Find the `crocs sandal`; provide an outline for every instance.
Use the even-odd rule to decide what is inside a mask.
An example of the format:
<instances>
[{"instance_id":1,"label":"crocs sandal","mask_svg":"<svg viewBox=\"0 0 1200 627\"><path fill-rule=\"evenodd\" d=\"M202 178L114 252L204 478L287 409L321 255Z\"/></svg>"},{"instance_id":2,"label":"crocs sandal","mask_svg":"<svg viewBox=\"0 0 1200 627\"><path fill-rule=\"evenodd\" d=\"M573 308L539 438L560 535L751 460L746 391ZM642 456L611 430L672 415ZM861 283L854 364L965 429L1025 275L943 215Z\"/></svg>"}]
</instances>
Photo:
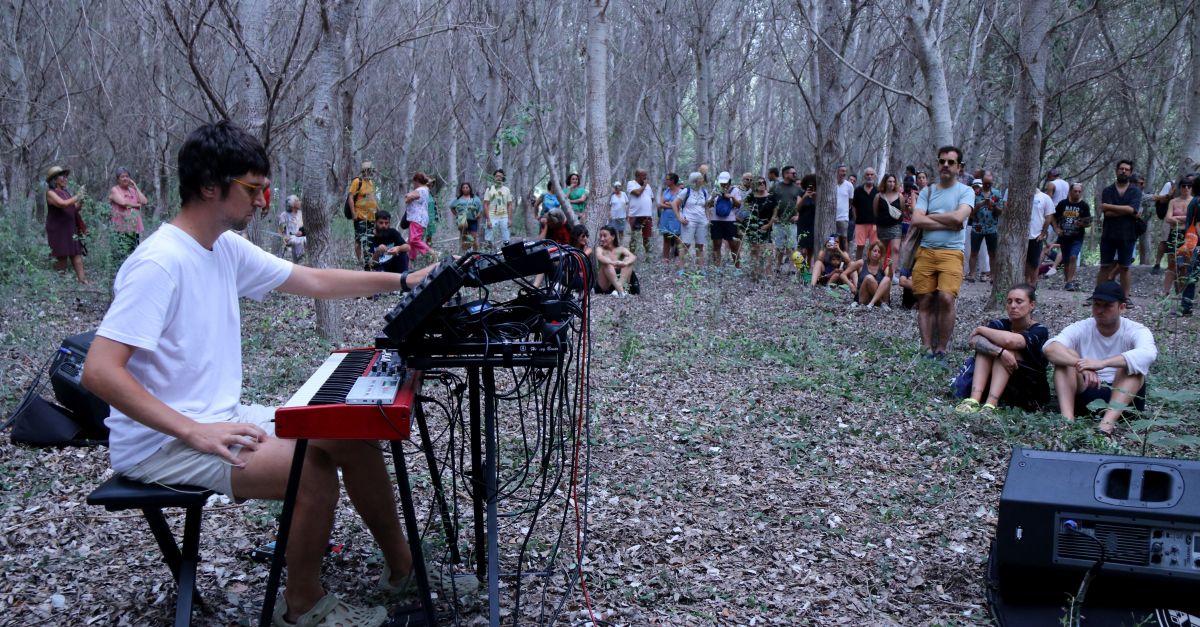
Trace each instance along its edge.
<instances>
[{"instance_id":1,"label":"crocs sandal","mask_svg":"<svg viewBox=\"0 0 1200 627\"><path fill-rule=\"evenodd\" d=\"M427 578L430 588L448 593L452 592L460 596L474 594L479 588L479 580L472 574L455 574L451 576L444 576L438 569L427 570ZM390 584L391 576L390 567L385 564L378 586L385 593L396 596L402 596L414 593L417 589L415 569L402 579L401 584Z\"/></svg>"},{"instance_id":2,"label":"crocs sandal","mask_svg":"<svg viewBox=\"0 0 1200 627\"><path fill-rule=\"evenodd\" d=\"M990 403L985 403L980 407L979 412L982 413L992 413L998 410L997 406Z\"/></svg>"},{"instance_id":3,"label":"crocs sandal","mask_svg":"<svg viewBox=\"0 0 1200 627\"><path fill-rule=\"evenodd\" d=\"M363 608L352 606L342 601L333 594L328 594L315 604L313 608L299 617L295 623L286 620L287 605L286 600L281 598L275 609L272 623L276 627L378 627L387 620L387 609L378 606Z\"/></svg>"},{"instance_id":4,"label":"crocs sandal","mask_svg":"<svg viewBox=\"0 0 1200 627\"><path fill-rule=\"evenodd\" d=\"M979 402L971 398L966 398L955 408L955 412L965 414L974 413L980 411L980 406Z\"/></svg>"}]
</instances>

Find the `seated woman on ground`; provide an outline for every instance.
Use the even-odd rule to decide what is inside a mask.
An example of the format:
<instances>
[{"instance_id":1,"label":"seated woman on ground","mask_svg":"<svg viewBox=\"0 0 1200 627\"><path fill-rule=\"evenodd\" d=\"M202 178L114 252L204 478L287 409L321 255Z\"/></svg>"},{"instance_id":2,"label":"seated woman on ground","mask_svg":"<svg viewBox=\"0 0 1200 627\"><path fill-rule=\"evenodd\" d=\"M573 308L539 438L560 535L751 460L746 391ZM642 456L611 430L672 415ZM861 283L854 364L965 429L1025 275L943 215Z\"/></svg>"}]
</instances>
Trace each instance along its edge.
<instances>
[{"instance_id":1,"label":"seated woman on ground","mask_svg":"<svg viewBox=\"0 0 1200 627\"><path fill-rule=\"evenodd\" d=\"M570 230L565 213L560 209L553 209L544 215L539 234L539 239L550 239L562 245L570 245L571 240L570 235Z\"/></svg>"},{"instance_id":2,"label":"seated woman on ground","mask_svg":"<svg viewBox=\"0 0 1200 627\"><path fill-rule=\"evenodd\" d=\"M811 286L826 285L833 287L840 283L846 284L853 290L855 285L846 269L850 261L849 256L840 249L836 234L826 240L824 250L812 263Z\"/></svg>"},{"instance_id":3,"label":"seated woman on ground","mask_svg":"<svg viewBox=\"0 0 1200 627\"><path fill-rule=\"evenodd\" d=\"M595 251L596 260L600 270L597 275L597 292L606 294L615 292L617 296L623 297L632 278L637 257L625 247L620 246L619 237L615 229L610 226L605 226L600 229L599 238L599 245Z\"/></svg>"},{"instance_id":4,"label":"seated woman on ground","mask_svg":"<svg viewBox=\"0 0 1200 627\"><path fill-rule=\"evenodd\" d=\"M862 305L869 307L881 305L890 309L890 290L892 283L892 264L884 256L885 246L882 241L877 240L869 246L864 259L857 260L851 263L846 272L852 276L858 275L854 286L855 300L851 307Z\"/></svg>"},{"instance_id":5,"label":"seated woman on ground","mask_svg":"<svg viewBox=\"0 0 1200 627\"><path fill-rule=\"evenodd\" d=\"M1006 319L991 320L987 325L977 327L968 338L968 343L975 351L975 365L970 396L962 401L956 409L964 413L995 410L1000 404L1034 410L1049 402L1050 397L1047 375L1048 362L1042 348L1049 338L1048 329L1032 317L1036 304L1036 292L1033 286L1023 283L1013 287L1006 293Z\"/></svg>"}]
</instances>

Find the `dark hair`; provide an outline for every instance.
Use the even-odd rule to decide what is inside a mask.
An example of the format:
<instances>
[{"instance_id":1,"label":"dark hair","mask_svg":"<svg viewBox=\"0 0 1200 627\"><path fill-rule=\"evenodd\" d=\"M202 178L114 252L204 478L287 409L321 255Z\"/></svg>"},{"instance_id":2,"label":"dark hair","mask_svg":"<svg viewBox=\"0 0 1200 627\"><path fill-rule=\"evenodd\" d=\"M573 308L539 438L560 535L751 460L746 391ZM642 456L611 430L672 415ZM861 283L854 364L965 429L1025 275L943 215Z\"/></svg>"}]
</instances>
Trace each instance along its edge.
<instances>
[{"instance_id":1,"label":"dark hair","mask_svg":"<svg viewBox=\"0 0 1200 627\"><path fill-rule=\"evenodd\" d=\"M787 165L782 168L781 173L785 175L787 171L792 170L794 171L795 167L791 165Z\"/></svg>"},{"instance_id":2,"label":"dark hair","mask_svg":"<svg viewBox=\"0 0 1200 627\"><path fill-rule=\"evenodd\" d=\"M1134 162L1128 159L1120 159L1116 164L1117 169L1123 164L1128 164L1132 173L1134 166Z\"/></svg>"},{"instance_id":3,"label":"dark hair","mask_svg":"<svg viewBox=\"0 0 1200 627\"><path fill-rule=\"evenodd\" d=\"M412 177L412 181L417 183L421 185L427 185L430 183L430 179L421 171L416 171Z\"/></svg>"},{"instance_id":4,"label":"dark hair","mask_svg":"<svg viewBox=\"0 0 1200 627\"><path fill-rule=\"evenodd\" d=\"M815 189L817 185L817 177L814 173L811 173L804 175L800 182L801 189L813 188Z\"/></svg>"},{"instance_id":5,"label":"dark hair","mask_svg":"<svg viewBox=\"0 0 1200 627\"><path fill-rule=\"evenodd\" d=\"M678 184L679 180L679 176L674 172L670 172L666 174L666 178L670 183L674 184Z\"/></svg>"},{"instance_id":6,"label":"dark hair","mask_svg":"<svg viewBox=\"0 0 1200 627\"><path fill-rule=\"evenodd\" d=\"M1196 196L1200 196L1200 175L1193 178L1191 189L1192 187L1192 193Z\"/></svg>"},{"instance_id":7,"label":"dark hair","mask_svg":"<svg viewBox=\"0 0 1200 627\"><path fill-rule=\"evenodd\" d=\"M772 167L768 169L768 175L772 175L779 176L780 172L779 168L773 167Z\"/></svg>"},{"instance_id":8,"label":"dark hair","mask_svg":"<svg viewBox=\"0 0 1200 627\"><path fill-rule=\"evenodd\" d=\"M297 230L297 235L306 237L307 235L306 227L302 225Z\"/></svg>"},{"instance_id":9,"label":"dark hair","mask_svg":"<svg viewBox=\"0 0 1200 627\"><path fill-rule=\"evenodd\" d=\"M880 178L879 189L882 193L887 191L887 181L889 178L896 181L896 191L902 191L898 178L894 174L886 173Z\"/></svg>"},{"instance_id":10,"label":"dark hair","mask_svg":"<svg viewBox=\"0 0 1200 627\"><path fill-rule=\"evenodd\" d=\"M505 175L506 175L505 171L501 168L496 168L498 169L494 170L493 175L494 177L496 174Z\"/></svg>"},{"instance_id":11,"label":"dark hair","mask_svg":"<svg viewBox=\"0 0 1200 627\"><path fill-rule=\"evenodd\" d=\"M605 225L599 230L609 232L613 240L614 246L619 246L620 242L619 235L615 228L610 225Z\"/></svg>"},{"instance_id":12,"label":"dark hair","mask_svg":"<svg viewBox=\"0 0 1200 627\"><path fill-rule=\"evenodd\" d=\"M572 245L581 237L590 235L588 229L584 224L577 224L570 230L570 237Z\"/></svg>"},{"instance_id":13,"label":"dark hair","mask_svg":"<svg viewBox=\"0 0 1200 627\"><path fill-rule=\"evenodd\" d=\"M964 156L961 149L952 145L946 145L938 148L937 155L940 157L949 152L954 152L960 165L964 165Z\"/></svg>"},{"instance_id":14,"label":"dark hair","mask_svg":"<svg viewBox=\"0 0 1200 627\"><path fill-rule=\"evenodd\" d=\"M384 210L380 210L376 212L376 218L375 216L376 221L381 220L379 219L391 220L391 215L389 211Z\"/></svg>"},{"instance_id":15,"label":"dark hair","mask_svg":"<svg viewBox=\"0 0 1200 627\"><path fill-rule=\"evenodd\" d=\"M222 198L227 198L232 179L249 173L270 176L270 162L264 147L259 140L232 122L225 120L215 123L205 124L194 130L187 138L177 154L177 166L181 204L185 205L199 196L202 188L213 186L220 188Z\"/></svg>"},{"instance_id":16,"label":"dark hair","mask_svg":"<svg viewBox=\"0 0 1200 627\"><path fill-rule=\"evenodd\" d=\"M468 182L461 182L458 187L458 192L461 196L461 191L463 186L467 187L469 191L469 196L474 197L475 195L473 190L473 186Z\"/></svg>"},{"instance_id":17,"label":"dark hair","mask_svg":"<svg viewBox=\"0 0 1200 627\"><path fill-rule=\"evenodd\" d=\"M912 165L907 165L905 168L906 175L910 175L915 176L916 172L915 167Z\"/></svg>"},{"instance_id":18,"label":"dark hair","mask_svg":"<svg viewBox=\"0 0 1200 627\"><path fill-rule=\"evenodd\" d=\"M571 178L574 177L579 177L580 179L580 184L582 181L581 177L578 173L574 172L570 172L572 173L568 173L566 180L567 180L567 184L570 185Z\"/></svg>"},{"instance_id":19,"label":"dark hair","mask_svg":"<svg viewBox=\"0 0 1200 627\"><path fill-rule=\"evenodd\" d=\"M1012 286L1008 291L1019 290L1017 289L1024 291L1030 302L1037 302L1036 292L1036 288L1032 285L1028 283L1020 283Z\"/></svg>"}]
</instances>

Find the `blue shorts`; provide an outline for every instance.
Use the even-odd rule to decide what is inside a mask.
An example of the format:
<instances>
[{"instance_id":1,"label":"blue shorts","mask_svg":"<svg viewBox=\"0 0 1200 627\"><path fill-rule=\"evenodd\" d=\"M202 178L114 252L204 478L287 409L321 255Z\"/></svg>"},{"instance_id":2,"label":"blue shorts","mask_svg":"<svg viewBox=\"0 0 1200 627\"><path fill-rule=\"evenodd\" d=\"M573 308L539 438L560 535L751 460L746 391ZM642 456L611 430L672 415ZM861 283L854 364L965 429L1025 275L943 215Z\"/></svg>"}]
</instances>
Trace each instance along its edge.
<instances>
[{"instance_id":1,"label":"blue shorts","mask_svg":"<svg viewBox=\"0 0 1200 627\"><path fill-rule=\"evenodd\" d=\"M1114 240L1102 239L1100 243L1100 266L1107 266L1117 263L1123 268L1128 268L1132 265L1134 256L1134 250L1136 246L1136 239L1126 240Z\"/></svg>"},{"instance_id":2,"label":"blue shorts","mask_svg":"<svg viewBox=\"0 0 1200 627\"><path fill-rule=\"evenodd\" d=\"M1065 259L1078 258L1082 250L1083 240L1083 236L1060 236L1057 241L1059 244Z\"/></svg>"}]
</instances>

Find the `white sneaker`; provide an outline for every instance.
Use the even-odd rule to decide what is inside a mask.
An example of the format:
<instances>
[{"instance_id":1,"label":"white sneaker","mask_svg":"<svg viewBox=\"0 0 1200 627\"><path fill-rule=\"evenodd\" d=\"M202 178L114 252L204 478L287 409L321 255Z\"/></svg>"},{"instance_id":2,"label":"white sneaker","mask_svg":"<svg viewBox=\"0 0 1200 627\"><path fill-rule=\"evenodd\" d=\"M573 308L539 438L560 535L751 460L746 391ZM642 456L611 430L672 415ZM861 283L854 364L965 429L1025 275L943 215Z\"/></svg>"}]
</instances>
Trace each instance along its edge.
<instances>
[{"instance_id":1,"label":"white sneaker","mask_svg":"<svg viewBox=\"0 0 1200 627\"><path fill-rule=\"evenodd\" d=\"M860 307L860 305L856 300L849 305L850 310L851 309L856 309Z\"/></svg>"}]
</instances>

